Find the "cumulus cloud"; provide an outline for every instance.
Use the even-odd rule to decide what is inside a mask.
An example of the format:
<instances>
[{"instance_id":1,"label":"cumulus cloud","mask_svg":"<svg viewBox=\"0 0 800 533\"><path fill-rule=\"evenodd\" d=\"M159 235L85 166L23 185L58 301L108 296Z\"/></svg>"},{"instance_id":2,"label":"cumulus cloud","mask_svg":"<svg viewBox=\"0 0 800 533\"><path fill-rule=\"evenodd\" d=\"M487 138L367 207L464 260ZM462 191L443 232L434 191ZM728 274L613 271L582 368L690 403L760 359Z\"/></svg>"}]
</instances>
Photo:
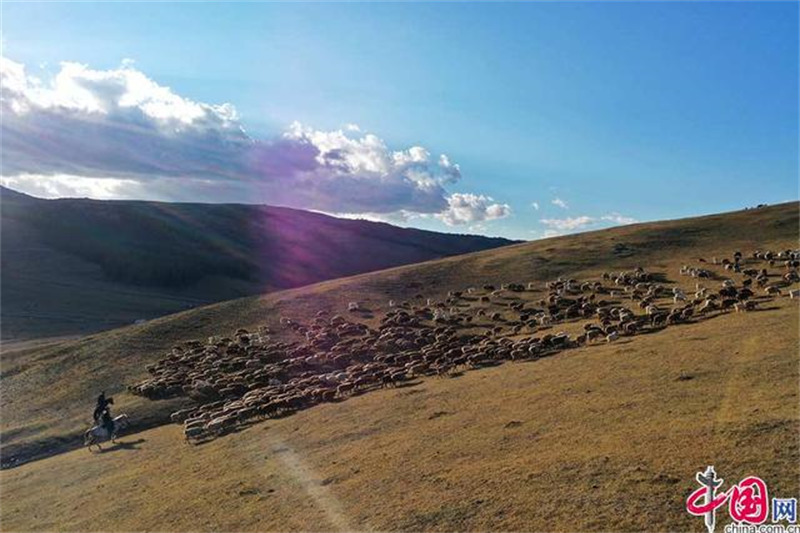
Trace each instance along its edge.
<instances>
[{"instance_id":1,"label":"cumulus cloud","mask_svg":"<svg viewBox=\"0 0 800 533\"><path fill-rule=\"evenodd\" d=\"M550 202L554 205L563 209L568 209L568 204L563 200L557 197Z\"/></svg>"},{"instance_id":2,"label":"cumulus cloud","mask_svg":"<svg viewBox=\"0 0 800 533\"><path fill-rule=\"evenodd\" d=\"M445 223L452 226L466 224L470 224L504 218L510 215L511 209L509 205L497 203L490 197L482 195L454 193L448 199L448 208L436 216Z\"/></svg>"},{"instance_id":3,"label":"cumulus cloud","mask_svg":"<svg viewBox=\"0 0 800 533\"><path fill-rule=\"evenodd\" d=\"M129 66L107 71L97 71L76 63L62 63L60 71L47 83L27 74L23 65L0 57L0 107L3 113L2 132L3 175L70 175L101 178L109 177L146 179L150 176L165 176L230 177L243 170L238 156L254 144L241 127L234 108L230 104L208 105L180 97L167 88L160 86Z\"/></svg>"},{"instance_id":4,"label":"cumulus cloud","mask_svg":"<svg viewBox=\"0 0 800 533\"><path fill-rule=\"evenodd\" d=\"M532 206L534 210L538 211L540 208L540 206L538 202L535 201L531 203L531 207Z\"/></svg>"},{"instance_id":5,"label":"cumulus cloud","mask_svg":"<svg viewBox=\"0 0 800 533\"><path fill-rule=\"evenodd\" d=\"M595 217L585 215L581 216L561 218L550 218L540 219L540 222L547 228L542 233L545 238L588 229L598 229L596 228L612 225L621 225L634 223L638 221L631 217L624 216L615 212L609 214Z\"/></svg>"},{"instance_id":6,"label":"cumulus cloud","mask_svg":"<svg viewBox=\"0 0 800 533\"><path fill-rule=\"evenodd\" d=\"M588 216L581 216L577 217L569 217L561 219L541 219L540 222L552 229L563 231L569 231L583 228L594 223L595 219Z\"/></svg>"},{"instance_id":7,"label":"cumulus cloud","mask_svg":"<svg viewBox=\"0 0 800 533\"><path fill-rule=\"evenodd\" d=\"M95 70L78 63L65 62L50 80L41 80L27 72L24 65L0 57L0 107L2 111L2 184L45 196L81 196L198 201L264 203L339 213L403 216L432 215L453 226L506 217L511 209L482 195L449 193L445 187L461 180L461 168L445 154L434 156L422 145L394 151L377 135L365 132L356 124L346 124L342 130L322 131L296 122L282 134L271 139L256 139L247 134L232 104L209 104L186 98L148 78L127 60L116 70Z\"/></svg>"}]
</instances>

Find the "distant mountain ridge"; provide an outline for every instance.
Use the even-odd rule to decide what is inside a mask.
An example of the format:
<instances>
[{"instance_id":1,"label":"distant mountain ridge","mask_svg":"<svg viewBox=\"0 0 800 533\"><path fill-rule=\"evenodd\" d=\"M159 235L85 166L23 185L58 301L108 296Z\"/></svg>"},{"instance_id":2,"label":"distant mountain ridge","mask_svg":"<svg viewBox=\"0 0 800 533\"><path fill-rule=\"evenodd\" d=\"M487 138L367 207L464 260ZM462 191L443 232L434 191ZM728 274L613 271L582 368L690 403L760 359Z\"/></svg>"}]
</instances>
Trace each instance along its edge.
<instances>
[{"instance_id":1,"label":"distant mountain ridge","mask_svg":"<svg viewBox=\"0 0 800 533\"><path fill-rule=\"evenodd\" d=\"M77 199L44 200L0 187L0 207L2 211L2 248L3 338L27 338L87 332L159 316L198 305L258 293L301 286L320 281L511 244L511 240L470 235L455 235L392 226L384 223L345 219L294 209L261 205L176 203Z\"/></svg>"}]
</instances>

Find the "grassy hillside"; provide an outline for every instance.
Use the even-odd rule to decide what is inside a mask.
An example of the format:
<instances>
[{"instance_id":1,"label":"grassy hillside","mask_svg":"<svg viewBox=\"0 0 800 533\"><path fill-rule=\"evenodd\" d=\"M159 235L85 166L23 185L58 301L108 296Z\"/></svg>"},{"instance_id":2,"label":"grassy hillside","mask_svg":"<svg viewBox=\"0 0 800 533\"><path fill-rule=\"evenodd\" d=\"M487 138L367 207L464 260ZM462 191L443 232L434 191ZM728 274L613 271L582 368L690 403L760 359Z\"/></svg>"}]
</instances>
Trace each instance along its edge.
<instances>
[{"instance_id":1,"label":"grassy hillside","mask_svg":"<svg viewBox=\"0 0 800 533\"><path fill-rule=\"evenodd\" d=\"M369 393L337 404L326 404L198 446L183 445L179 426L166 426L123 438L119 446L97 456L80 450L0 472L7 502L0 511L4 530L134 531L155 528L161 531L705 531L702 520L686 514L683 501L695 487L694 473L711 463L728 484L753 473L767 479L771 496L798 494L798 311L795 303L784 300L779 311L732 315L633 339L630 343L592 346L533 362L511 363L449 379L430 378L417 386ZM717 513L718 528L727 515Z\"/></svg>"},{"instance_id":2,"label":"grassy hillside","mask_svg":"<svg viewBox=\"0 0 800 533\"><path fill-rule=\"evenodd\" d=\"M0 187L2 274L2 338L19 340L82 333L108 329L223 300L297 286L384 268L505 245L511 241L477 236L444 234L364 221L339 219L321 214L275 207L242 205L176 204L153 202L75 200L41 200Z\"/></svg>"},{"instance_id":3,"label":"grassy hillside","mask_svg":"<svg viewBox=\"0 0 800 533\"><path fill-rule=\"evenodd\" d=\"M388 310L388 299L403 300L419 294L437 298L452 290L488 283L543 281L562 275L577 277L595 275L605 270L631 268L641 265L673 275L689 258L729 255L734 247L746 250L771 247L778 249L796 246L798 235L798 211L796 203L761 209L691 219L634 225L510 246L495 250L391 269L260 296L243 298L187 311L148 322L46 346L4 351L2 371L3 446L6 451L34 444L48 438L73 440L83 426L93 398L102 387L116 394L145 375L144 365L161 357L176 342L235 332L240 326L252 329L265 324L281 334L280 317L309 318L320 310L343 312L350 301L358 301L373 311L373 318L363 318L374 326L381 312ZM160 404L122 395L119 399L141 420L169 410ZM43 397L32 404L26 400L36 393Z\"/></svg>"},{"instance_id":4,"label":"grassy hillside","mask_svg":"<svg viewBox=\"0 0 800 533\"><path fill-rule=\"evenodd\" d=\"M17 496L0 514L5 529L134 530L158 524L158 530L332 530L671 530L703 527L682 508L696 471L711 463L729 481L754 473L768 479L773 495L798 493L798 302L781 296L754 313L730 313L613 343L574 349L539 361L511 363L449 379L427 378L410 387L369 393L337 404L325 404L195 447L182 445L179 427L167 426L127 437L121 446L94 457L82 449L1 472L3 486ZM124 393L124 386L145 377L144 365L161 357L175 342L267 325L291 339L278 322L282 315L307 320L320 309L343 313L349 301L358 301L370 311L361 318L372 325L388 308L388 300L443 296L446 292L484 283L541 282L562 275L581 279L599 276L602 271L644 267L689 290L695 280L676 275L680 266L741 250L798 248L798 204L690 219L637 225L517 245L227 302L76 340L17 349L3 354L3 460L5 464L75 446L99 388L108 389L141 428L160 422L175 402L152 402ZM88 513L84 502L102 502Z\"/></svg>"}]
</instances>

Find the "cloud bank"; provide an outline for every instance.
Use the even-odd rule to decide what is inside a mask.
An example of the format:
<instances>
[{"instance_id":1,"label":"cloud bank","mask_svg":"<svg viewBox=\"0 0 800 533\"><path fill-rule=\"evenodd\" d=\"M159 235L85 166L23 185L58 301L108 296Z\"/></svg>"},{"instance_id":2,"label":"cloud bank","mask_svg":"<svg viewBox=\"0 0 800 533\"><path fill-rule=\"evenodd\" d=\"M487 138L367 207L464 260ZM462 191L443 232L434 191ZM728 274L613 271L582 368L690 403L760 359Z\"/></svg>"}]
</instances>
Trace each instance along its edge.
<instances>
[{"instance_id":1,"label":"cloud bank","mask_svg":"<svg viewBox=\"0 0 800 533\"><path fill-rule=\"evenodd\" d=\"M155 82L126 62L113 70L95 70L79 63L63 62L58 73L45 82L29 74L23 65L0 57L0 104L3 114L1 146L3 184L40 196L89 196L99 198L136 198L185 201L263 203L338 213L369 213L377 215L432 216L451 226L499 219L510 215L510 207L479 194L448 192L447 187L462 180L460 167L443 154L435 156L421 145L394 151L382 139L352 123L336 131L321 131L295 122L283 134L270 139L256 139L247 134L233 105L195 102Z\"/></svg>"}]
</instances>

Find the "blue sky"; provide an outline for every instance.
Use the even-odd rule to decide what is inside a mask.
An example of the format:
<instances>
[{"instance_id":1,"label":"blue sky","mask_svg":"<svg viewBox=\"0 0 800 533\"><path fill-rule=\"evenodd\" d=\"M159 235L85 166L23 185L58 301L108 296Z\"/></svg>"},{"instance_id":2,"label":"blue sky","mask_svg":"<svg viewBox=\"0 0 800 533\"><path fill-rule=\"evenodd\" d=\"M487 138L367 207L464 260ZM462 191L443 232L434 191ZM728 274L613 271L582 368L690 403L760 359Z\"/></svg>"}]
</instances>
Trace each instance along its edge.
<instances>
[{"instance_id":1,"label":"blue sky","mask_svg":"<svg viewBox=\"0 0 800 533\"><path fill-rule=\"evenodd\" d=\"M329 133L351 122L381 138L393 151L421 145L434 156L443 153L460 167L461 178L447 183L445 192L481 195L509 208L502 216L470 219L462 226L449 226L430 209L422 217L405 213L402 224L449 231L473 231L527 239L632 220L644 221L724 211L757 204L798 199L798 4L794 2L699 2L379 3L235 3L3 3L2 5L3 56L26 67L28 73L45 79L59 71L61 61L79 62L99 71L117 69L126 57L145 76L184 98L211 104L232 103L248 136L259 139L275 138L295 122ZM307 198L296 206L337 211ZM552 204L559 198L567 208Z\"/></svg>"}]
</instances>

